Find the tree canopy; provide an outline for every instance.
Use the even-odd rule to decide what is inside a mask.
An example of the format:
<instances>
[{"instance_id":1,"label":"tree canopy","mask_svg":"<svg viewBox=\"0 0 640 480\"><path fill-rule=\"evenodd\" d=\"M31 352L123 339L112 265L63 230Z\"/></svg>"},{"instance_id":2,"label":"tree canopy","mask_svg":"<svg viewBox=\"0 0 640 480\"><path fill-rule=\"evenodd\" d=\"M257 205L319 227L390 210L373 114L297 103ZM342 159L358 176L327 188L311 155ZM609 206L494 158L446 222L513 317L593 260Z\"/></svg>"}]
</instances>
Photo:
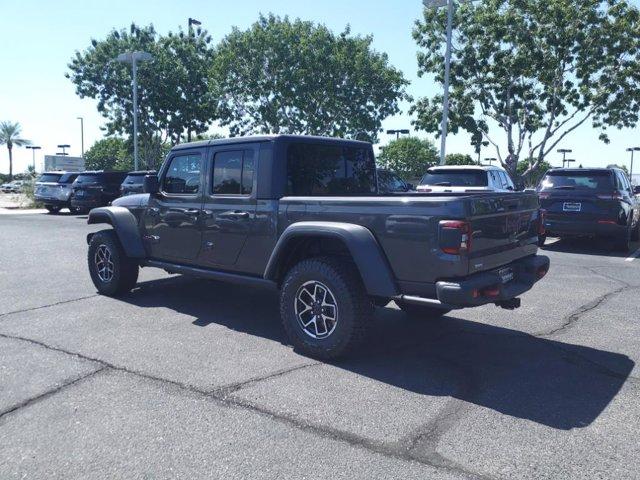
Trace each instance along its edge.
<instances>
[{"instance_id":1,"label":"tree canopy","mask_svg":"<svg viewBox=\"0 0 640 480\"><path fill-rule=\"evenodd\" d=\"M98 99L98 111L107 119L106 135L121 134L129 135L132 130L132 116L131 65L114 60L120 53L135 51L144 51L153 54L153 61L138 63L139 129L142 143L179 143L183 135L189 140L191 136L206 132L210 124L215 118L214 91L209 84L208 72L214 55L211 39L207 32L199 29L159 36L152 25L142 27L132 24L129 29L112 30L104 40L92 40L89 48L82 52L76 52L68 67L67 77L75 84L78 96ZM161 136L154 140L153 136Z\"/></svg>"},{"instance_id":2,"label":"tree canopy","mask_svg":"<svg viewBox=\"0 0 640 480\"><path fill-rule=\"evenodd\" d=\"M534 160L522 175L527 176L575 129L588 122L600 132L600 139L607 142L607 127L632 127L636 125L640 108L640 13L626 1L588 0L485 0L481 2L458 4L454 20L454 37L451 69L450 132L465 130L470 133L475 144L484 139L492 144L501 163L514 176L520 156ZM437 82L443 83L444 69L442 61L447 10L424 9L424 18L416 23L413 36L421 49L418 58L420 75L434 75ZM417 115L415 127L438 134L442 95L420 99L411 110Z\"/></svg>"},{"instance_id":3,"label":"tree canopy","mask_svg":"<svg viewBox=\"0 0 640 480\"><path fill-rule=\"evenodd\" d=\"M89 170L131 170L133 165L133 160L130 154L126 140L116 137L109 137L96 141L85 153L85 168Z\"/></svg>"},{"instance_id":4,"label":"tree canopy","mask_svg":"<svg viewBox=\"0 0 640 480\"><path fill-rule=\"evenodd\" d=\"M218 106L222 125L228 126L232 135L259 133L283 133L329 135L376 139L383 119L400 111L398 103L406 97L405 87L408 83L400 71L389 65L387 55L371 49L372 37L353 36L348 27L338 36L323 25L270 15L262 16L246 32L236 28L218 45L210 83L219 89Z\"/></svg>"},{"instance_id":5,"label":"tree canopy","mask_svg":"<svg viewBox=\"0 0 640 480\"><path fill-rule=\"evenodd\" d=\"M463 154L455 153L453 154L447 154L445 158L445 165L475 165L476 163L469 154Z\"/></svg>"},{"instance_id":6,"label":"tree canopy","mask_svg":"<svg viewBox=\"0 0 640 480\"><path fill-rule=\"evenodd\" d=\"M0 122L0 145L4 145L7 147L9 159L9 180L13 179L13 146L17 147L26 146L31 144L30 140L25 139L21 137L21 127L19 123L7 121Z\"/></svg>"},{"instance_id":7,"label":"tree canopy","mask_svg":"<svg viewBox=\"0 0 640 480\"><path fill-rule=\"evenodd\" d=\"M402 137L390 141L389 144L382 148L381 152L378 157L378 163L380 167L387 168L395 172L403 178L408 179L420 179L430 166L437 164L439 156L437 149L430 140L420 139L417 137Z\"/></svg>"}]
</instances>

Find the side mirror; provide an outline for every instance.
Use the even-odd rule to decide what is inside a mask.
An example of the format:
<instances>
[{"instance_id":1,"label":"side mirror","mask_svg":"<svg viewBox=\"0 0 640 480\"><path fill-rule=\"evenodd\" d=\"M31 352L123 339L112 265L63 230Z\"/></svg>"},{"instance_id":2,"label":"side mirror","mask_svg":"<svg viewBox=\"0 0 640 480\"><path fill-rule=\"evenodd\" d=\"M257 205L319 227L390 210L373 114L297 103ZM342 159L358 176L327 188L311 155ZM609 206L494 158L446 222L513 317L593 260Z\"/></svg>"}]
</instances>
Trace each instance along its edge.
<instances>
[{"instance_id":1,"label":"side mirror","mask_svg":"<svg viewBox=\"0 0 640 480\"><path fill-rule=\"evenodd\" d=\"M635 186L634 188L633 186L633 191L634 195L640 195L640 186Z\"/></svg>"},{"instance_id":2,"label":"side mirror","mask_svg":"<svg viewBox=\"0 0 640 480\"><path fill-rule=\"evenodd\" d=\"M159 192L159 181L157 175L145 175L143 182L143 192L153 194Z\"/></svg>"}]
</instances>

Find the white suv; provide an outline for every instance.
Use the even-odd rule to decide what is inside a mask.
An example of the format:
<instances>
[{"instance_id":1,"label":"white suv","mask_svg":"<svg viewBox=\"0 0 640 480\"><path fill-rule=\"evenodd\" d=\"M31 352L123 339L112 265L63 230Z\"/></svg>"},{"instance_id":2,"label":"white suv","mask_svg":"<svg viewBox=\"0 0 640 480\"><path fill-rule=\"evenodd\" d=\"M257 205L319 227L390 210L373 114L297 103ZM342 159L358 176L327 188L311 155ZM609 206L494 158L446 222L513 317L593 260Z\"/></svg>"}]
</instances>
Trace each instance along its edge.
<instances>
[{"instance_id":1,"label":"white suv","mask_svg":"<svg viewBox=\"0 0 640 480\"><path fill-rule=\"evenodd\" d=\"M516 191L515 185L504 169L494 166L479 166L468 165L464 166L438 166L429 168L421 180L416 191L427 192L441 193L452 192L473 192L477 191L510 192Z\"/></svg>"}]
</instances>

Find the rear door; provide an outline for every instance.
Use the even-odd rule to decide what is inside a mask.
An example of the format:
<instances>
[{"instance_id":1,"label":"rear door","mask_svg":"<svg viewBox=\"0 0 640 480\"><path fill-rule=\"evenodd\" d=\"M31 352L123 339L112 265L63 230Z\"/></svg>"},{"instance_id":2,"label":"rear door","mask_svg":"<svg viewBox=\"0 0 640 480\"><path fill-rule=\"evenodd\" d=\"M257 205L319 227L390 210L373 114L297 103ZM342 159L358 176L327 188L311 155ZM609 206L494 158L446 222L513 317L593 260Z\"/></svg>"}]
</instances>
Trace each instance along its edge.
<instances>
[{"instance_id":1,"label":"rear door","mask_svg":"<svg viewBox=\"0 0 640 480\"><path fill-rule=\"evenodd\" d=\"M143 239L150 256L157 259L188 263L195 261L199 253L201 244L201 230L200 226L203 195L202 190L206 148L179 150L171 154L160 176L160 192L150 195L149 203L144 215L145 232Z\"/></svg>"},{"instance_id":2,"label":"rear door","mask_svg":"<svg viewBox=\"0 0 640 480\"><path fill-rule=\"evenodd\" d=\"M259 149L259 143L251 144L234 144L212 148L208 162L206 188L202 218L202 249L199 261L210 266L233 270L256 220L256 165Z\"/></svg>"}]
</instances>

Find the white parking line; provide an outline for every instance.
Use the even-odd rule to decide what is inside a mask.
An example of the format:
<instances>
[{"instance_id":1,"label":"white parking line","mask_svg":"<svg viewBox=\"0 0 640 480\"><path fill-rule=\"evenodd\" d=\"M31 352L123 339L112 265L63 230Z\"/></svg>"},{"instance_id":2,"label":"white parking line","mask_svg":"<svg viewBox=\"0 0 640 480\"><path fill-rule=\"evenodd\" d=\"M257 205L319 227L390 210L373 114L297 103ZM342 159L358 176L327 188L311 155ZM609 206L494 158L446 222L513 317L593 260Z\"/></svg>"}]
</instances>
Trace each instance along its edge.
<instances>
[{"instance_id":1,"label":"white parking line","mask_svg":"<svg viewBox=\"0 0 640 480\"><path fill-rule=\"evenodd\" d=\"M634 252L628 257L624 260L627 262L631 262L640 256L640 248Z\"/></svg>"},{"instance_id":2,"label":"white parking line","mask_svg":"<svg viewBox=\"0 0 640 480\"><path fill-rule=\"evenodd\" d=\"M47 209L12 209L0 208L0 215L15 215L36 214L40 214L47 213Z\"/></svg>"}]
</instances>

